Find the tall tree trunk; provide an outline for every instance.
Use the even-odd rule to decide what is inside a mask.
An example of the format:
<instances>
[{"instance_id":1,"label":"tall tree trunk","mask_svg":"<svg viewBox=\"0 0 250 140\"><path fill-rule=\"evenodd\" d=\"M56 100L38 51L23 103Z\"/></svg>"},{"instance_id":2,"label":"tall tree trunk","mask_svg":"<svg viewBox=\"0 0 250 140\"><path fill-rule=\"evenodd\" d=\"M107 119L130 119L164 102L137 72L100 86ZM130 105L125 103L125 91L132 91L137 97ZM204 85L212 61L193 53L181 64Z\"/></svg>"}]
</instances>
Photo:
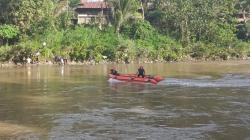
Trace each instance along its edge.
<instances>
[{"instance_id":1,"label":"tall tree trunk","mask_svg":"<svg viewBox=\"0 0 250 140\"><path fill-rule=\"evenodd\" d=\"M190 42L190 33L188 24L188 20L187 17L185 21L186 35L186 42L188 46Z\"/></svg>"},{"instance_id":2,"label":"tall tree trunk","mask_svg":"<svg viewBox=\"0 0 250 140\"><path fill-rule=\"evenodd\" d=\"M143 3L141 0L141 4L142 14L142 18L144 21L145 17L145 13Z\"/></svg>"},{"instance_id":3,"label":"tall tree trunk","mask_svg":"<svg viewBox=\"0 0 250 140\"><path fill-rule=\"evenodd\" d=\"M103 8L102 6L101 14L99 18L100 18L99 25L99 29L102 30L102 24L104 24L104 13Z\"/></svg>"},{"instance_id":4,"label":"tall tree trunk","mask_svg":"<svg viewBox=\"0 0 250 140\"><path fill-rule=\"evenodd\" d=\"M186 17L185 16L184 20L181 21L181 40L183 47L185 47L189 45L190 41L190 32L188 26L188 21Z\"/></svg>"},{"instance_id":5,"label":"tall tree trunk","mask_svg":"<svg viewBox=\"0 0 250 140\"><path fill-rule=\"evenodd\" d=\"M184 21L182 19L180 28L181 30L181 41L183 46L185 46L185 32Z\"/></svg>"},{"instance_id":6,"label":"tall tree trunk","mask_svg":"<svg viewBox=\"0 0 250 140\"><path fill-rule=\"evenodd\" d=\"M246 10L244 8L242 12L243 16L243 20L245 24L246 22Z\"/></svg>"}]
</instances>

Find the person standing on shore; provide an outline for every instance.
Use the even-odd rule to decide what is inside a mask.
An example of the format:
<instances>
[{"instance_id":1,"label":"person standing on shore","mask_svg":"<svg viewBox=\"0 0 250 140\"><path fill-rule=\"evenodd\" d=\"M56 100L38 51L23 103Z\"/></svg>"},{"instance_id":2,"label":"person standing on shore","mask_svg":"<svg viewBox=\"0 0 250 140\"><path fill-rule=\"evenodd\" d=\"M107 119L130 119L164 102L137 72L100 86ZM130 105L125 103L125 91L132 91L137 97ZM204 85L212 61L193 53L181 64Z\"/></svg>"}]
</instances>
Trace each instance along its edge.
<instances>
[{"instance_id":1,"label":"person standing on shore","mask_svg":"<svg viewBox=\"0 0 250 140\"><path fill-rule=\"evenodd\" d=\"M64 60L62 56L60 59L60 64L63 65L64 65Z\"/></svg>"},{"instance_id":2,"label":"person standing on shore","mask_svg":"<svg viewBox=\"0 0 250 140\"><path fill-rule=\"evenodd\" d=\"M32 60L29 56L26 60L27 62L27 64L31 64Z\"/></svg>"}]
</instances>

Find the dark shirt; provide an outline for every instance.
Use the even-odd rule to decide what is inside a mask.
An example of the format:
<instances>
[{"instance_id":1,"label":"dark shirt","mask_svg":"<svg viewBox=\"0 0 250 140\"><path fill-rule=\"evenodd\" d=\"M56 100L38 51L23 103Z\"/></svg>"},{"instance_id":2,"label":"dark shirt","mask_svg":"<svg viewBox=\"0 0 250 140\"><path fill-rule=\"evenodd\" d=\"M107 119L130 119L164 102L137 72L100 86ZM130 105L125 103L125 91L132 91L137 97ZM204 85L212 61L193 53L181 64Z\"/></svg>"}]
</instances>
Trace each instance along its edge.
<instances>
[{"instance_id":1,"label":"dark shirt","mask_svg":"<svg viewBox=\"0 0 250 140\"><path fill-rule=\"evenodd\" d=\"M138 71L138 75L144 76L145 72L146 71L142 68L139 68Z\"/></svg>"}]
</instances>

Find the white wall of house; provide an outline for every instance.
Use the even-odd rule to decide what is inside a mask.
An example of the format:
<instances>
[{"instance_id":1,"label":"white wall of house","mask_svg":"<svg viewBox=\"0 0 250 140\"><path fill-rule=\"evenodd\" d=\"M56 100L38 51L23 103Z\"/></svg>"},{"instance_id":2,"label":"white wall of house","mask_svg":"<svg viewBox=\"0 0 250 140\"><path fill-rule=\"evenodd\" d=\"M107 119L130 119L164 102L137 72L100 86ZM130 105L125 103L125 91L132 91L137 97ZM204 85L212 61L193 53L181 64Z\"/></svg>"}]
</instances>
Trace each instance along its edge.
<instances>
[{"instance_id":1,"label":"white wall of house","mask_svg":"<svg viewBox=\"0 0 250 140\"><path fill-rule=\"evenodd\" d=\"M104 0L79 0L82 2L80 3L91 2L104 2Z\"/></svg>"},{"instance_id":2,"label":"white wall of house","mask_svg":"<svg viewBox=\"0 0 250 140\"><path fill-rule=\"evenodd\" d=\"M103 2L105 0L85 0L88 2Z\"/></svg>"}]
</instances>

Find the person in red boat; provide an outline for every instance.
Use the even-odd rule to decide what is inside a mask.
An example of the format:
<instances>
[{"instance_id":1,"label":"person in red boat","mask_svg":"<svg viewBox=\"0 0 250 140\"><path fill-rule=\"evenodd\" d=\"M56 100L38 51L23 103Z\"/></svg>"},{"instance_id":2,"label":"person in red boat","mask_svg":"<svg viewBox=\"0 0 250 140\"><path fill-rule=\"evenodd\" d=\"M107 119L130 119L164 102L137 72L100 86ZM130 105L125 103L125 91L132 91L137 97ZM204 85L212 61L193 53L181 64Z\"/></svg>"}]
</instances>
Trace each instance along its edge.
<instances>
[{"instance_id":1,"label":"person in red boat","mask_svg":"<svg viewBox=\"0 0 250 140\"><path fill-rule=\"evenodd\" d=\"M110 68L110 74L115 75L119 75L119 74L115 67L114 66L111 70Z\"/></svg>"},{"instance_id":2,"label":"person in red boat","mask_svg":"<svg viewBox=\"0 0 250 140\"><path fill-rule=\"evenodd\" d=\"M143 67L144 66L140 66L138 69L138 73L137 71L138 77L142 76L140 77L144 78L145 76L145 71Z\"/></svg>"}]
</instances>

